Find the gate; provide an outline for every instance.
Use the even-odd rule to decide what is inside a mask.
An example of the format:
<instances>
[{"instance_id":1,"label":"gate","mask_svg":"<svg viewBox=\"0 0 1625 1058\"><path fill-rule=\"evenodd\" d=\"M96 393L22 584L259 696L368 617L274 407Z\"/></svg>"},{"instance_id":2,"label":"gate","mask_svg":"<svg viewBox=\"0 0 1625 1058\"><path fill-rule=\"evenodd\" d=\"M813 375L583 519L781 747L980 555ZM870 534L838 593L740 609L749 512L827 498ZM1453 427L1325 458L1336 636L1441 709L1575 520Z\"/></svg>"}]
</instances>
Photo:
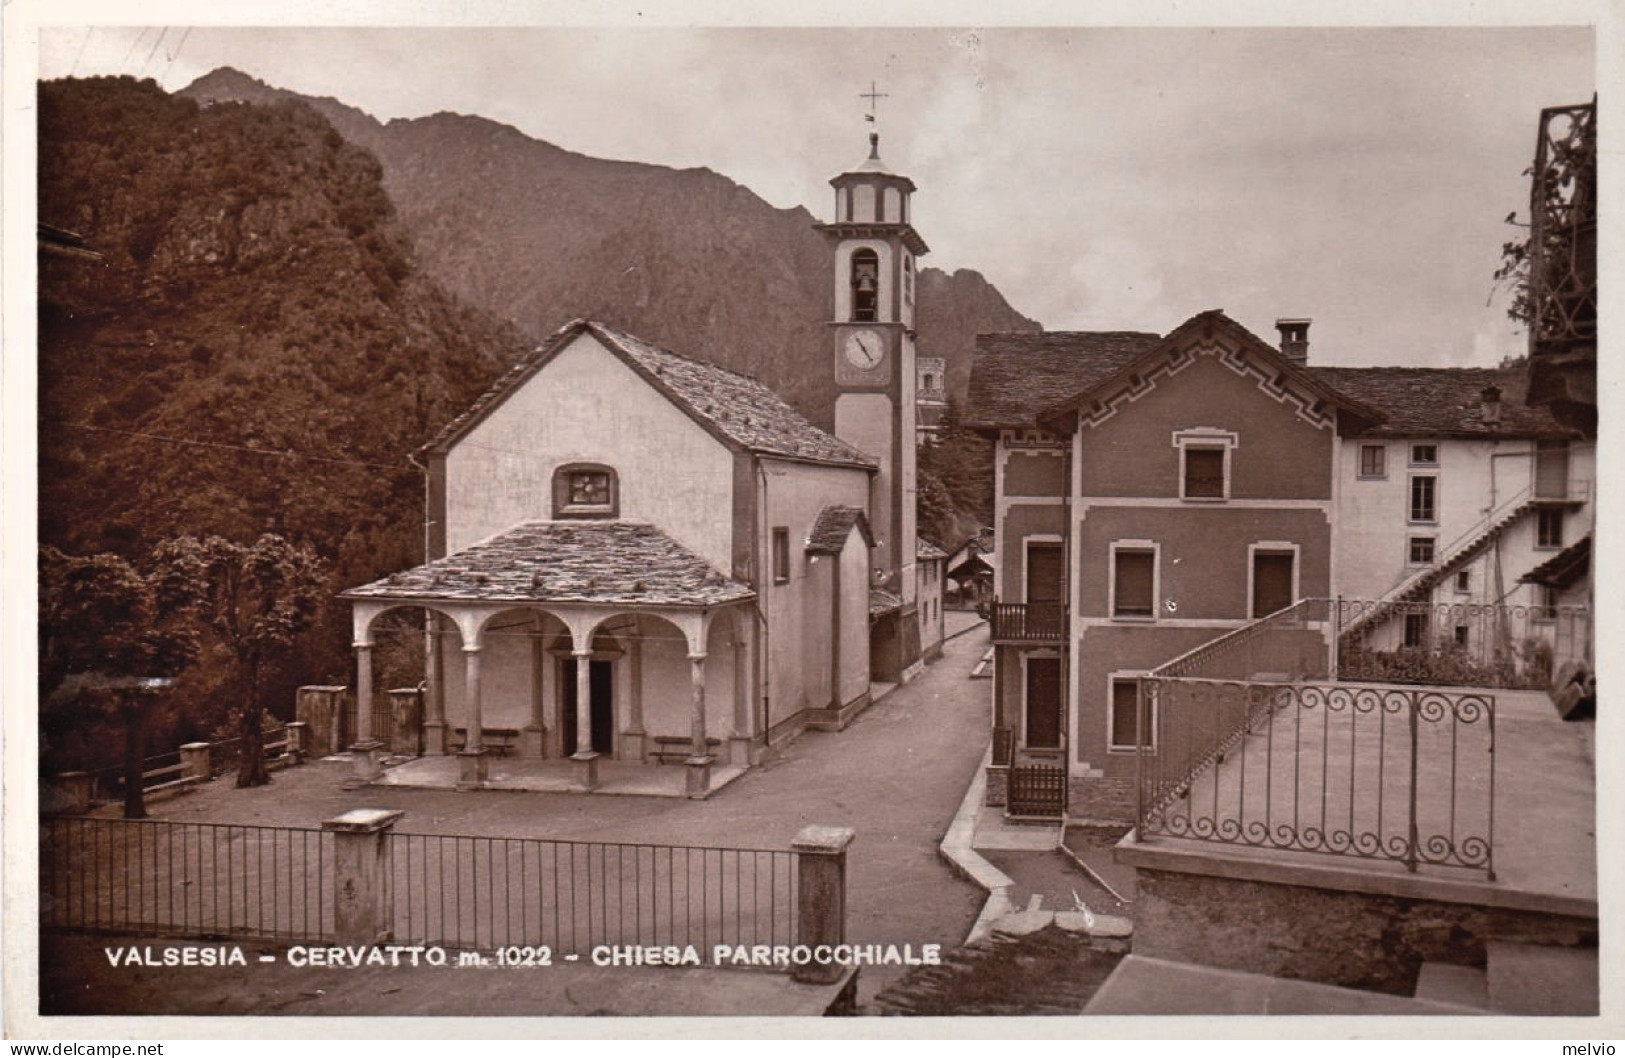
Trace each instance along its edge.
<instances>
[{"instance_id":1,"label":"gate","mask_svg":"<svg viewBox=\"0 0 1625 1058\"><path fill-rule=\"evenodd\" d=\"M1015 764L1010 769L1006 813L1011 816L1060 819L1065 813L1067 798L1067 775L1065 766L1040 764Z\"/></svg>"}]
</instances>

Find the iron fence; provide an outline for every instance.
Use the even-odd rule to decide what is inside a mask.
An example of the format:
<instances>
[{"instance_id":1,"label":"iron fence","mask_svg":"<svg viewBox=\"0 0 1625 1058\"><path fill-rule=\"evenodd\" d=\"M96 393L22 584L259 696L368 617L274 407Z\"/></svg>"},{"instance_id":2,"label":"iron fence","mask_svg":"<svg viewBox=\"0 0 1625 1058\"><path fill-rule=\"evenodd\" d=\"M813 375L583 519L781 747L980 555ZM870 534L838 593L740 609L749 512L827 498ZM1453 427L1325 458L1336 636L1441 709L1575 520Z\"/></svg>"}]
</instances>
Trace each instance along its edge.
<instances>
[{"instance_id":1,"label":"iron fence","mask_svg":"<svg viewBox=\"0 0 1625 1058\"><path fill-rule=\"evenodd\" d=\"M1267 683L1150 676L1141 680L1139 699L1140 744L1137 751L1137 819L1141 839L1162 835L1237 845L1397 861L1414 870L1421 864L1481 869L1493 880L1494 696L1487 693L1325 683Z\"/></svg>"},{"instance_id":2,"label":"iron fence","mask_svg":"<svg viewBox=\"0 0 1625 1058\"><path fill-rule=\"evenodd\" d=\"M41 922L46 928L197 937L247 936L317 940L333 934L332 835L316 830L244 825L90 818L54 818L41 820L40 890Z\"/></svg>"},{"instance_id":3,"label":"iron fence","mask_svg":"<svg viewBox=\"0 0 1625 1058\"><path fill-rule=\"evenodd\" d=\"M564 841L524 838L451 836L400 833L386 837L387 874L396 935L412 942L466 948L520 945L578 952L598 945L683 946L795 944L798 889L796 853L789 851Z\"/></svg>"},{"instance_id":4,"label":"iron fence","mask_svg":"<svg viewBox=\"0 0 1625 1058\"><path fill-rule=\"evenodd\" d=\"M1171 677L1199 677L1223 679L1295 679L1324 677L1330 673L1332 601L1325 599L1306 599L1216 638L1158 667L1152 675Z\"/></svg>"},{"instance_id":5,"label":"iron fence","mask_svg":"<svg viewBox=\"0 0 1625 1058\"><path fill-rule=\"evenodd\" d=\"M1590 652L1592 621L1589 608L1575 607L1456 603L1449 604L1384 602L1340 599L1334 602L1338 630L1337 678L1346 681L1528 689L1547 689L1562 662L1586 660Z\"/></svg>"},{"instance_id":6,"label":"iron fence","mask_svg":"<svg viewBox=\"0 0 1625 1058\"><path fill-rule=\"evenodd\" d=\"M799 934L799 854L793 851L392 833L381 835L384 866L380 910L382 930L397 941L466 949L524 946L583 952L597 945L686 946L795 945ZM50 929L174 936L333 940L335 933L335 893L343 884L331 831L209 823L65 817L41 820L41 925Z\"/></svg>"}]
</instances>

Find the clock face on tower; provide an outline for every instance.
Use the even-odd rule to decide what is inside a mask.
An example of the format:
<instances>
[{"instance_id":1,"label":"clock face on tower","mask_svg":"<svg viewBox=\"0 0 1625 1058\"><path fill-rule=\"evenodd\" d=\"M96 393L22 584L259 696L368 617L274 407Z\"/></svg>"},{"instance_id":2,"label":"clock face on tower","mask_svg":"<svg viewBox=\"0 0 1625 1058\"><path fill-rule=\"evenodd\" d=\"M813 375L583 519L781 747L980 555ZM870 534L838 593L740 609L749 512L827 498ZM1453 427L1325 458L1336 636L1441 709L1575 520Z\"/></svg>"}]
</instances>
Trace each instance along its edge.
<instances>
[{"instance_id":1,"label":"clock face on tower","mask_svg":"<svg viewBox=\"0 0 1625 1058\"><path fill-rule=\"evenodd\" d=\"M842 350L844 358L851 367L864 372L873 371L881 366L885 353L885 340L879 332L869 329L860 329L848 333L844 340Z\"/></svg>"}]
</instances>

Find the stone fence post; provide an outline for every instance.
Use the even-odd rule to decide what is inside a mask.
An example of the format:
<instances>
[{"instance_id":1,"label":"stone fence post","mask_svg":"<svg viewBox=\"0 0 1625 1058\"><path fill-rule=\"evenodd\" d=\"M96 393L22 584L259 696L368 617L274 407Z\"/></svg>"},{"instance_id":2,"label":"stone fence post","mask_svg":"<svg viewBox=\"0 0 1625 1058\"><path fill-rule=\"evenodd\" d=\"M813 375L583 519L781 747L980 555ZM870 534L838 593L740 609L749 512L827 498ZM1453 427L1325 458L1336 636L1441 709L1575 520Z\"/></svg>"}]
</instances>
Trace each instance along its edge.
<instances>
[{"instance_id":1,"label":"stone fence post","mask_svg":"<svg viewBox=\"0 0 1625 1058\"><path fill-rule=\"evenodd\" d=\"M179 747L179 754L183 767L182 778L190 781L199 782L209 781L212 775L211 748L209 743L203 742L186 743Z\"/></svg>"},{"instance_id":2,"label":"stone fence post","mask_svg":"<svg viewBox=\"0 0 1625 1058\"><path fill-rule=\"evenodd\" d=\"M305 751L319 758L340 753L345 747L343 724L347 688L342 686L306 686L298 688L296 702L296 719L309 725L310 740L305 746Z\"/></svg>"},{"instance_id":3,"label":"stone fence post","mask_svg":"<svg viewBox=\"0 0 1625 1058\"><path fill-rule=\"evenodd\" d=\"M824 945L836 946L845 942L846 878L846 850L856 834L850 828L815 825L808 825L799 832L790 847L797 853L799 896L797 912L801 945L813 947ZM792 975L796 980L811 983L833 983L845 969L833 962L822 966L815 961L795 968Z\"/></svg>"},{"instance_id":4,"label":"stone fence post","mask_svg":"<svg viewBox=\"0 0 1625 1058\"><path fill-rule=\"evenodd\" d=\"M286 752L291 759L292 763L302 763L308 753L309 737L309 723L297 720L284 723L286 742Z\"/></svg>"},{"instance_id":5,"label":"stone fence post","mask_svg":"<svg viewBox=\"0 0 1625 1058\"><path fill-rule=\"evenodd\" d=\"M335 941L342 944L373 944L387 938L391 928L392 909L386 905L386 870L385 839L389 830L405 814L400 810L354 809L323 822L322 829L334 833L334 903Z\"/></svg>"},{"instance_id":6,"label":"stone fence post","mask_svg":"<svg viewBox=\"0 0 1625 1058\"><path fill-rule=\"evenodd\" d=\"M392 689L388 691L392 721L392 734L389 749L394 756L421 756L422 709L423 695L417 687Z\"/></svg>"}]
</instances>

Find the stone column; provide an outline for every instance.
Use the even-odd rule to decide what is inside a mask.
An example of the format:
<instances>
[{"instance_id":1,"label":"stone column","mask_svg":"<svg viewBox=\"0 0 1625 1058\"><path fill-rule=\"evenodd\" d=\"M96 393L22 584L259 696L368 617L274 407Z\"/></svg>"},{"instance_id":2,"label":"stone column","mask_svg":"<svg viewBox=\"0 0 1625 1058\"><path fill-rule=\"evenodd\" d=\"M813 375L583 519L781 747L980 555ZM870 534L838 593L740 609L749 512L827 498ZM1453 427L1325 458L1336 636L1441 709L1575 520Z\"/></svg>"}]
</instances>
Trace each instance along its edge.
<instances>
[{"instance_id":1,"label":"stone column","mask_svg":"<svg viewBox=\"0 0 1625 1058\"><path fill-rule=\"evenodd\" d=\"M628 701L626 730L620 737L621 759L640 761L644 760L647 742L647 733L644 725L643 702L642 626L633 629L627 647Z\"/></svg>"},{"instance_id":2,"label":"stone column","mask_svg":"<svg viewBox=\"0 0 1625 1058\"><path fill-rule=\"evenodd\" d=\"M372 645L368 643L356 643L357 681L356 708L356 742L351 746L357 777L363 781L372 781L382 774L382 745L373 738L373 706Z\"/></svg>"},{"instance_id":3,"label":"stone column","mask_svg":"<svg viewBox=\"0 0 1625 1058\"><path fill-rule=\"evenodd\" d=\"M545 687L544 675L547 659L540 618L535 619L535 627L531 638L529 695L530 707L528 722L520 733L520 755L529 758L542 758L546 756Z\"/></svg>"},{"instance_id":4,"label":"stone column","mask_svg":"<svg viewBox=\"0 0 1625 1058\"><path fill-rule=\"evenodd\" d=\"M690 653L691 671L691 754L685 761L686 771L686 795L692 798L704 797L709 791L712 767L714 759L709 752L706 725L705 663L707 655L703 653Z\"/></svg>"},{"instance_id":5,"label":"stone column","mask_svg":"<svg viewBox=\"0 0 1625 1058\"><path fill-rule=\"evenodd\" d=\"M183 768L182 777L188 781L205 782L211 778L211 754L210 745L204 741L184 744L178 748Z\"/></svg>"},{"instance_id":6,"label":"stone column","mask_svg":"<svg viewBox=\"0 0 1625 1058\"><path fill-rule=\"evenodd\" d=\"M577 762L578 776L583 789L591 791L599 785L598 767L599 755L592 747L590 664L592 655L590 651L573 651L576 673L576 747L571 759Z\"/></svg>"},{"instance_id":7,"label":"stone column","mask_svg":"<svg viewBox=\"0 0 1625 1058\"><path fill-rule=\"evenodd\" d=\"M322 829L334 833L334 904L335 940L342 944L375 944L391 933L391 910L387 904L385 841L387 831L405 814L400 811L373 809L355 809L323 822Z\"/></svg>"},{"instance_id":8,"label":"stone column","mask_svg":"<svg viewBox=\"0 0 1625 1058\"><path fill-rule=\"evenodd\" d=\"M459 789L478 789L484 784L488 776L483 740L481 650L479 644L468 644L463 647L465 665L466 735L464 749L459 753L460 765Z\"/></svg>"},{"instance_id":9,"label":"stone column","mask_svg":"<svg viewBox=\"0 0 1625 1058\"><path fill-rule=\"evenodd\" d=\"M424 731L424 752L429 755L444 755L446 751L446 724L444 712L444 682L442 672L439 639L436 633L439 628L439 615L431 612L427 615L425 638L425 673L426 693Z\"/></svg>"},{"instance_id":10,"label":"stone column","mask_svg":"<svg viewBox=\"0 0 1625 1058\"><path fill-rule=\"evenodd\" d=\"M801 830L791 844L796 853L799 891L797 912L800 944L812 947L823 945L835 946L845 943L846 877L846 851L855 836L850 828L816 825L808 825ZM822 965L815 962L794 968L793 976L797 981L825 984L838 980L846 970L838 964Z\"/></svg>"}]
</instances>

